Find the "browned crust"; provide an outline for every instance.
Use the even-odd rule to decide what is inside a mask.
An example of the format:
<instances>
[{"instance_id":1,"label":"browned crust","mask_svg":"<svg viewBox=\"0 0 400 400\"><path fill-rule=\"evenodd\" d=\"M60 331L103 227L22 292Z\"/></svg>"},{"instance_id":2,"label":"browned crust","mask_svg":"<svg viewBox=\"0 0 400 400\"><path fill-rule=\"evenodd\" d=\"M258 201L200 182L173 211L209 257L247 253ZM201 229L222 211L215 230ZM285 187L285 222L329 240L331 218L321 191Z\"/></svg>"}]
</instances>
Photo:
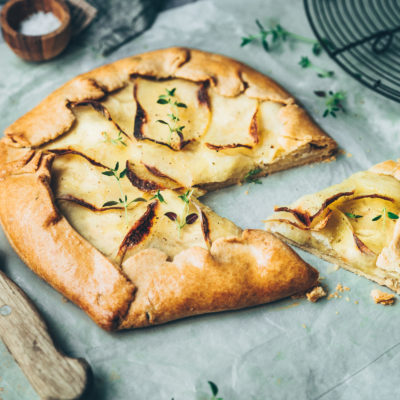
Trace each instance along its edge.
<instances>
[{"instance_id":1,"label":"browned crust","mask_svg":"<svg viewBox=\"0 0 400 400\"><path fill-rule=\"evenodd\" d=\"M41 155L40 151L27 165L34 163L32 170L25 173L11 174L0 179L0 220L8 239L15 250L26 264L36 273L64 295L84 309L95 322L105 329L110 330L115 329L126 312L134 296L135 286L126 279L120 270L75 231L55 207L49 183L50 176L49 169L53 155ZM41 159L39 165L35 163L35 158Z\"/></svg>"},{"instance_id":2,"label":"browned crust","mask_svg":"<svg viewBox=\"0 0 400 400\"><path fill-rule=\"evenodd\" d=\"M305 211L297 209L292 209L288 207L275 207L273 211L279 212L284 211L292 214L297 220L301 222L304 226L309 227L314 219L322 213L329 205L333 203L341 197L350 196L355 193L352 191L350 192L344 192L338 193L332 196L325 200L318 211L314 215L310 215L308 211Z\"/></svg>"},{"instance_id":3,"label":"browned crust","mask_svg":"<svg viewBox=\"0 0 400 400\"><path fill-rule=\"evenodd\" d=\"M158 201L154 201L148 205L146 210L144 214L134 224L126 235L121 244L118 252L118 256L121 260L123 258L127 250L137 245L143 241L149 235L155 219Z\"/></svg>"},{"instance_id":4,"label":"browned crust","mask_svg":"<svg viewBox=\"0 0 400 400\"><path fill-rule=\"evenodd\" d=\"M75 117L69 108L67 104L101 99L109 92L116 90L125 86L132 76L154 77L158 79L167 78L182 78L197 82L206 82L214 88L219 94L232 97L244 92L250 97L290 104L294 102L293 98L276 83L264 75L243 64L226 57L197 50L184 48L170 48L155 51L123 59L108 65L103 66L73 79L55 91L34 108L7 128L5 132L8 144L17 147L35 147L54 139L67 131L73 124Z\"/></svg>"},{"instance_id":5,"label":"browned crust","mask_svg":"<svg viewBox=\"0 0 400 400\"><path fill-rule=\"evenodd\" d=\"M93 165L99 167L107 169L109 169L108 167L101 163L88 156L83 153L76 150L70 149L66 148L68 149L54 149L46 150L50 153L60 156L70 154L77 155L84 158Z\"/></svg>"},{"instance_id":6,"label":"browned crust","mask_svg":"<svg viewBox=\"0 0 400 400\"><path fill-rule=\"evenodd\" d=\"M270 233L256 230L245 230L240 237L221 238L213 242L209 250L197 247L182 252L169 262L165 254L156 249L147 249L127 259L123 265L123 270L138 288L135 299L131 305L129 311L120 328L143 327L193 315L219 311L237 309L274 301L282 297L307 290L316 285L318 281L318 273L301 260L289 247Z\"/></svg>"},{"instance_id":7,"label":"browned crust","mask_svg":"<svg viewBox=\"0 0 400 400\"><path fill-rule=\"evenodd\" d=\"M87 202L84 200L68 194L66 195L59 196L55 199L58 201L66 201L74 203L86 208L92 211L96 212L100 212L112 210L123 210L124 208L120 206L116 206L104 207L99 208L92 204Z\"/></svg>"},{"instance_id":8,"label":"browned crust","mask_svg":"<svg viewBox=\"0 0 400 400\"><path fill-rule=\"evenodd\" d=\"M131 164L127 160L126 165L126 173L127 177L132 184L132 185L145 192L152 192L152 191L165 189L166 188L156 182L150 180L146 180L139 177L134 171Z\"/></svg>"},{"instance_id":9,"label":"browned crust","mask_svg":"<svg viewBox=\"0 0 400 400\"><path fill-rule=\"evenodd\" d=\"M249 145L239 144L232 144L220 145L216 145L209 143L205 143L205 144L209 149L214 150L218 152L218 151L226 149L241 148L246 148L250 149L253 147Z\"/></svg>"},{"instance_id":10,"label":"browned crust","mask_svg":"<svg viewBox=\"0 0 400 400\"><path fill-rule=\"evenodd\" d=\"M258 107L252 118L249 130L249 133L254 143L257 144L259 141L258 122L257 121Z\"/></svg>"},{"instance_id":11,"label":"browned crust","mask_svg":"<svg viewBox=\"0 0 400 400\"><path fill-rule=\"evenodd\" d=\"M365 254L373 255L374 254L365 244L355 233L353 233L353 237L356 245L357 247L360 251L361 252Z\"/></svg>"}]
</instances>

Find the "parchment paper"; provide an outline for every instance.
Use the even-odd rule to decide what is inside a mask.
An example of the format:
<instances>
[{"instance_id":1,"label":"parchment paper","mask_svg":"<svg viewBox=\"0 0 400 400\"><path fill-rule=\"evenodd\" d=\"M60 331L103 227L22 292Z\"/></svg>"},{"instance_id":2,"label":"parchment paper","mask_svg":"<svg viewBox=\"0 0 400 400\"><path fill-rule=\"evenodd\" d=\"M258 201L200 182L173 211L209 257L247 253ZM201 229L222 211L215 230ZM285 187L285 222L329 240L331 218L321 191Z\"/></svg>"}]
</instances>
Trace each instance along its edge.
<instances>
[{"instance_id":1,"label":"parchment paper","mask_svg":"<svg viewBox=\"0 0 400 400\"><path fill-rule=\"evenodd\" d=\"M215 381L224 400L265 399L394 399L399 397L400 331L400 305L385 307L373 304L369 292L378 285L342 270L335 270L332 265L301 251L303 258L319 269L325 285L333 292L338 282L351 288L339 298L311 304L304 300L287 300L246 310L196 317L153 328L113 334L104 332L73 304L62 302L62 296L33 274L17 257L1 232L0 249L6 260L5 272L31 297L45 317L57 342L68 355L85 357L91 364L95 375L94 398L102 400L161 400L198 400L211 398L207 380ZM87 47L73 46L59 59L43 64L29 64L20 60L2 43L0 47L0 125L1 131L60 85L77 74L125 56L172 45L190 46L234 57L271 76L296 96L324 129L336 139L345 152L334 162L302 167L262 178L263 184L236 186L207 195L203 201L217 212L243 227L262 228L262 220L271 214L274 205L285 205L302 195L341 181L351 173L390 158L396 159L400 154L400 105L373 93L348 77L325 55L315 58L306 44L286 45L274 52L266 53L260 46L251 44L244 48L239 47L241 35L257 31L253 19L277 19L285 28L312 37L301 1L248 0L203 1L162 13L152 28L142 36L121 48L110 57L104 59ZM4 347L0 343L0 397L7 400L38 399ZM314 90L345 90L347 94L346 113L335 118L322 118L323 102L313 94ZM297 64L302 55L307 55L319 65L335 71L336 79L319 79L312 70L302 70Z\"/></svg>"}]
</instances>

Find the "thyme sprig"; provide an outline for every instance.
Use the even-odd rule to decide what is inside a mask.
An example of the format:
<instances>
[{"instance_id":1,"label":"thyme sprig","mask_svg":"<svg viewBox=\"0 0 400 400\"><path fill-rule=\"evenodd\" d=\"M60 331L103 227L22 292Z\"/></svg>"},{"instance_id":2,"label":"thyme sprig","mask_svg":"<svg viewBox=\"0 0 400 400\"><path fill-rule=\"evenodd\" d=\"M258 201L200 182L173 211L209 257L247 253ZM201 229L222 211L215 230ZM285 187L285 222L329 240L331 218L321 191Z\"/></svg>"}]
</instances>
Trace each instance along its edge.
<instances>
[{"instance_id":1,"label":"thyme sprig","mask_svg":"<svg viewBox=\"0 0 400 400\"><path fill-rule=\"evenodd\" d=\"M167 204L167 203L161 193L159 189L156 194L149 199L150 200L157 199L159 202Z\"/></svg>"},{"instance_id":2,"label":"thyme sprig","mask_svg":"<svg viewBox=\"0 0 400 400\"><path fill-rule=\"evenodd\" d=\"M321 78L326 78L333 77L334 75L334 71L331 71L323 69L313 64L309 58L305 56L302 56L299 62L299 65L303 68L310 68L316 71L317 72L317 76Z\"/></svg>"},{"instance_id":3,"label":"thyme sprig","mask_svg":"<svg viewBox=\"0 0 400 400\"><path fill-rule=\"evenodd\" d=\"M102 132L102 136L104 137L104 142L106 143L110 143L114 145L122 145L126 147L127 145L125 141L124 142L123 132L121 131L119 131L118 136L116 139L114 139L106 132Z\"/></svg>"},{"instance_id":4,"label":"thyme sprig","mask_svg":"<svg viewBox=\"0 0 400 400\"><path fill-rule=\"evenodd\" d=\"M351 213L345 212L344 214L349 218L354 219L358 219L364 217L361 215L359 215Z\"/></svg>"},{"instance_id":5,"label":"thyme sprig","mask_svg":"<svg viewBox=\"0 0 400 400\"><path fill-rule=\"evenodd\" d=\"M373 218L372 217L372 221L377 221L383 217L385 217L387 215L390 219L395 220L399 219L399 216L396 214L392 212L386 210L386 208L383 208L382 211L382 213L378 215Z\"/></svg>"},{"instance_id":6,"label":"thyme sprig","mask_svg":"<svg viewBox=\"0 0 400 400\"><path fill-rule=\"evenodd\" d=\"M198 218L198 214L194 213L189 214L190 199L193 193L193 190L188 190L186 193L178 196L184 203L184 207L180 216L173 212L168 212L163 215L167 216L171 221L174 221L177 225L179 237L182 229L184 226L193 224Z\"/></svg>"},{"instance_id":7,"label":"thyme sprig","mask_svg":"<svg viewBox=\"0 0 400 400\"><path fill-rule=\"evenodd\" d=\"M322 47L319 41L314 39L308 38L298 34L289 31L284 28L279 24L277 24L269 29L266 29L257 18L255 22L259 30L258 34L242 37L241 47L242 47L256 40L260 40L263 47L265 51L269 52L272 44L277 44L280 42L285 42L290 39L313 45L312 46L312 51L314 55L319 55L322 51ZM330 41L323 39L322 41L328 46L333 47Z\"/></svg>"},{"instance_id":8,"label":"thyme sprig","mask_svg":"<svg viewBox=\"0 0 400 400\"><path fill-rule=\"evenodd\" d=\"M244 181L248 183L262 184L261 180L259 179L258 179L257 175L263 170L260 168L254 168L247 173L244 178Z\"/></svg>"},{"instance_id":9,"label":"thyme sprig","mask_svg":"<svg viewBox=\"0 0 400 400\"><path fill-rule=\"evenodd\" d=\"M181 138L183 137L183 129L186 127L183 125L179 126L178 123L180 121L179 114L179 108L187 108L187 104L177 101L175 97L176 88L170 89L165 89L167 94L163 94L159 95L157 102L159 104L165 105L169 104L171 108L171 112L166 115L170 118L170 122L163 120L159 119L157 122L168 126L170 132L169 135L168 144L171 145L172 134L175 133Z\"/></svg>"},{"instance_id":10,"label":"thyme sprig","mask_svg":"<svg viewBox=\"0 0 400 400\"><path fill-rule=\"evenodd\" d=\"M370 220L374 221L374 222L379 220L387 215L387 217L393 220L395 220L399 219L399 216L396 214L390 211L387 211L386 207L385 206L382 210L381 214L379 214ZM362 217L364 216L355 214L348 212L343 213L349 218L351 219L355 219L364 218Z\"/></svg>"},{"instance_id":11,"label":"thyme sprig","mask_svg":"<svg viewBox=\"0 0 400 400\"><path fill-rule=\"evenodd\" d=\"M108 201L103 204L103 207L109 207L114 206L119 204L124 207L126 225L128 225L128 215L127 210L130 205L135 202L142 202L140 201L146 202L146 199L140 197L132 200L128 202L128 197L123 191L120 180L125 177L127 172L126 168L119 172L119 162L116 163L114 168L110 168L106 171L102 172L103 175L110 176L114 177L116 179L121 196L117 201Z\"/></svg>"},{"instance_id":12,"label":"thyme sprig","mask_svg":"<svg viewBox=\"0 0 400 400\"><path fill-rule=\"evenodd\" d=\"M345 92L339 91L337 92L329 91L328 94L324 91L314 91L314 94L319 97L326 98L325 102L326 108L323 113L323 117L326 117L330 115L336 118L336 113L339 111L345 112L345 109L342 103L345 100L346 96Z\"/></svg>"}]
</instances>

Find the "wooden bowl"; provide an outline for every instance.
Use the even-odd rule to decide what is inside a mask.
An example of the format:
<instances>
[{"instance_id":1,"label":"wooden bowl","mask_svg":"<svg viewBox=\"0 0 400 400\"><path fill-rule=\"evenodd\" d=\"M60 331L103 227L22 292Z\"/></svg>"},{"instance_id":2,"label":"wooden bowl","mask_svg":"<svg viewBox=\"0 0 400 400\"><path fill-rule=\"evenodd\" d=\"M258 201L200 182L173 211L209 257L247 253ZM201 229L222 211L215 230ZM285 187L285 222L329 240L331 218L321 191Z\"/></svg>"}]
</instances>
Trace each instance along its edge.
<instances>
[{"instance_id":1,"label":"wooden bowl","mask_svg":"<svg viewBox=\"0 0 400 400\"><path fill-rule=\"evenodd\" d=\"M14 52L23 59L30 61L40 61L52 59L63 51L68 44L71 36L71 17L67 4L62 0L11 0L4 5L0 17L2 33L5 41ZM54 31L44 35L30 36L22 34L18 30L21 22L31 15L40 11L47 12L51 12L60 20L61 26Z\"/></svg>"}]
</instances>

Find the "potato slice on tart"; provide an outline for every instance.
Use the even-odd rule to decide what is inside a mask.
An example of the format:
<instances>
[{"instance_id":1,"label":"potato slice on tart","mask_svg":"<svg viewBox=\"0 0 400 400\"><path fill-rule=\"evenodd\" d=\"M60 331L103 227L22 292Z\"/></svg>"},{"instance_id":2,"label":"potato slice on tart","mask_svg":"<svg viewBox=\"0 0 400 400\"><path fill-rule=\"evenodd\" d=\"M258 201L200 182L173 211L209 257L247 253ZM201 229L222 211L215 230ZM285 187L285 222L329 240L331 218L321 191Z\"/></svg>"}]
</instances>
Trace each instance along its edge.
<instances>
[{"instance_id":1,"label":"potato slice on tart","mask_svg":"<svg viewBox=\"0 0 400 400\"><path fill-rule=\"evenodd\" d=\"M316 286L318 273L275 236L260 230L243 230L202 204L198 198L206 192L239 182L256 169L258 176L331 157L337 144L316 126L294 99L273 81L248 67L226 57L185 48L170 48L127 58L91 71L70 81L9 127L0 143L0 221L11 243L23 260L39 275L82 308L102 327L109 330L149 326L192 315L246 307L270 302ZM293 223L329 225L331 216L324 210L310 221L292 213ZM366 237L363 243L367 249L369 242ZM19 201L8 202L10 196ZM348 223L349 232L355 229Z\"/></svg>"},{"instance_id":2,"label":"potato slice on tart","mask_svg":"<svg viewBox=\"0 0 400 400\"><path fill-rule=\"evenodd\" d=\"M373 167L366 171L359 172L340 183L314 194L304 196L288 207L275 207L275 213L265 221L267 230L277 235L287 242L308 251L389 288L400 294L400 227L399 223L400 209L400 162L387 161Z\"/></svg>"}]
</instances>

